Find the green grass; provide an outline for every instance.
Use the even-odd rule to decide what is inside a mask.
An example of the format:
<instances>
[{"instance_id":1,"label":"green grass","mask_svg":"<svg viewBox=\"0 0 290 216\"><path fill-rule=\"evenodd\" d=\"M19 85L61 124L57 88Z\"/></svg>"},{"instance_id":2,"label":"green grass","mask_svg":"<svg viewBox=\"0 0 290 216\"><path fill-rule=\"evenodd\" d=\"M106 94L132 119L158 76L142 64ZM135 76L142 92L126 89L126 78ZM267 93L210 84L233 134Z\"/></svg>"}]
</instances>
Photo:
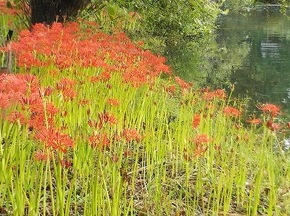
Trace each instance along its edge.
<instances>
[{"instance_id":1,"label":"green grass","mask_svg":"<svg viewBox=\"0 0 290 216\"><path fill-rule=\"evenodd\" d=\"M52 151L50 160L39 162L33 157L40 148L47 152L42 144L32 138L34 131L30 132L25 125L11 124L6 120L1 123L0 138L2 143L1 152L0 204L9 214L20 215L26 214L81 215L172 215L185 212L189 215L207 214L213 215L237 212L250 215L263 214L287 215L289 211L289 196L286 191L289 184L288 157L277 148L279 142L275 133L265 127L244 127L239 119L227 116L222 112L226 104L231 103L230 99L226 101L217 98L210 102L203 100L202 93L192 90L183 96L178 94L171 96L161 87L168 85L168 81L157 78L153 87L145 84L138 88L123 83L119 74L114 74L109 82L113 88L107 88L107 82L77 84L73 87L78 91L78 97L71 101L65 101L58 91L54 91L52 95L44 98L43 103L53 102L60 110L55 117L58 126L68 126L64 131L72 136L75 145L65 153ZM98 73L95 69L82 69L82 75L71 75L67 69L52 78L44 69L39 75L43 87L50 84L54 87L61 77L69 77L81 81L86 74ZM106 124L102 129L92 128L88 125L88 119L98 119L98 114L105 110L114 114L119 122L115 125ZM87 138L94 132L99 134L106 133L110 139L109 147L91 147ZM206 134L209 138L208 149L204 154L192 158L197 148L193 140L199 134ZM134 128L142 138L127 142L122 135L123 129ZM200 124L196 130L192 128L192 116L197 113L202 115ZM120 106L114 107L106 105L106 98L117 98L120 102ZM73 162L69 168L62 167L59 161L64 158ZM89 99L91 103L81 106L77 104L82 99ZM120 135L120 140L111 139L114 134ZM206 105L214 106L213 110L205 109ZM68 111L66 116L60 115L63 110ZM240 124L240 129L235 128L235 124ZM220 149L214 147L220 145Z\"/></svg>"},{"instance_id":2,"label":"green grass","mask_svg":"<svg viewBox=\"0 0 290 216\"><path fill-rule=\"evenodd\" d=\"M188 86L172 76L151 78L148 82L135 83L125 81L123 68L110 71L111 79L100 79L105 68L97 67L81 67L76 64L59 70L59 65L51 64L47 66L27 67L18 66L17 72L21 74L33 74L37 76L13 75L0 75L0 109L1 113L0 134L0 212L5 215L186 215L229 215L233 214L250 215L288 215L290 211L290 168L289 152L284 150L283 139L289 137L289 129L285 126L278 130L273 130L273 124L269 125L269 119L282 125L284 120L279 116L270 116L261 112L257 118L263 119L261 125L250 125L247 121L247 110L243 110L243 102L230 96L223 98L216 92ZM129 69L136 69L136 78L141 72L140 59L144 59L143 51L135 49L140 53L134 56ZM6 96L21 92L21 97L14 101L10 97L8 109L2 105ZM122 58L121 66L126 65L131 56L116 52L120 45L114 51ZM33 55L42 60L55 60L56 56L45 56L34 51ZM111 65L119 65L116 59L112 60L109 55L105 55L104 61ZM59 144L70 145L70 139L74 145L61 150ZM110 104L109 99L117 99L119 104ZM63 83L70 83L65 88ZM21 87L26 88L23 94Z\"/></svg>"}]
</instances>

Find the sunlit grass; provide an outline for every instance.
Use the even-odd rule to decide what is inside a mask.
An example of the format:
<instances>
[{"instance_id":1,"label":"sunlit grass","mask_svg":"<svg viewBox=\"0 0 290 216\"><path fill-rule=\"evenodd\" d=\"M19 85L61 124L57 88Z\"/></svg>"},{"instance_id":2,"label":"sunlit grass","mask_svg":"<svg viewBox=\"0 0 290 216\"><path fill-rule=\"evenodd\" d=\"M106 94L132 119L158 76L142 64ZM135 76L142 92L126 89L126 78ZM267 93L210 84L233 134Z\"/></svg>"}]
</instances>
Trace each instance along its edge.
<instances>
[{"instance_id":1,"label":"sunlit grass","mask_svg":"<svg viewBox=\"0 0 290 216\"><path fill-rule=\"evenodd\" d=\"M13 215L201 215L226 215L230 213L238 213L246 215L287 215L290 211L289 186L289 155L283 148L283 138L289 136L289 130L280 118L279 107L273 106L259 105L260 114L249 121L241 101L226 95L222 90L197 89L189 84L169 74L167 78L152 75L154 66L158 65L158 73L167 68L160 64L160 59L147 52L145 56L142 50L129 44L133 51L129 55L116 38L112 37L115 54L122 58L121 62L109 55L99 56L110 66L122 66L109 70L95 66L80 67L75 61L73 65L58 65L55 51L51 56L35 55L33 60L37 59L45 63L44 59L56 63L43 66L20 66L19 71L20 75L0 75L0 109L1 113L0 132L0 209L4 214ZM133 70L132 77L125 75L123 66ZM145 72L145 68L149 70L143 80L139 75ZM144 67L140 62L146 58L150 59ZM254 124L258 118L262 120L260 124ZM130 56L135 55L132 62Z\"/></svg>"},{"instance_id":2,"label":"sunlit grass","mask_svg":"<svg viewBox=\"0 0 290 216\"><path fill-rule=\"evenodd\" d=\"M108 214L113 215L145 213L151 215L167 215L185 212L190 215L202 213L213 215L223 212L239 212L251 215L259 213L279 214L289 212L287 191L289 175L287 166L289 162L285 154L280 151L276 134L266 127L244 127L238 118L226 116L223 111L224 107L232 102L216 98L212 101L203 100L203 94L192 90L182 96L178 94L172 96L163 89L170 83L158 78L153 86L145 84L137 88L123 83L119 74L113 74L110 81L94 83L83 80L84 74L98 74L98 69L82 69L82 75L68 75L68 71L63 71L53 78L44 70L40 75L43 86L49 85L55 89L57 82L65 76L78 80L74 87L78 95L73 100L65 101L63 96L56 90L49 96L43 98L43 104L53 102L59 111L54 118L58 127L63 127L62 131L71 136L75 146L64 153L47 149L38 141L33 139L34 129L30 132L26 126L4 120L1 125L1 201L0 205L15 215L32 214L45 214L65 215L74 214L97 215ZM89 126L88 121L100 123L99 117L104 111L114 114L118 124L104 123L103 128ZM106 134L110 143L105 146L99 140L93 148L88 138L94 133L99 135ZM199 142L209 148L203 153L198 153L196 136L204 133L209 139ZM139 138L125 140L124 129L136 129ZM35 156L39 150L50 155L50 160L36 161ZM195 130L192 126L193 114L201 114L200 123ZM117 108L107 103L107 98L117 98L120 104ZM81 99L89 99L88 104L80 105Z\"/></svg>"}]
</instances>

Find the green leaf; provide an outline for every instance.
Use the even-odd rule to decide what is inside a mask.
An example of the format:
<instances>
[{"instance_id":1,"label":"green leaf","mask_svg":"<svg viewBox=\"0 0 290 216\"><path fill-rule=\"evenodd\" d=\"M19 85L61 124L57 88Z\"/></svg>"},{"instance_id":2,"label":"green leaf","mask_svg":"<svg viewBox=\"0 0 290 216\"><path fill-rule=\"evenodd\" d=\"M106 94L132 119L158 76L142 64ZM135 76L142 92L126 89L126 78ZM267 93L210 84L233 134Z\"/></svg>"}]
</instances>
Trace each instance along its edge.
<instances>
[{"instance_id":1,"label":"green leaf","mask_svg":"<svg viewBox=\"0 0 290 216\"><path fill-rule=\"evenodd\" d=\"M116 15L116 11L115 10L112 6L108 6L108 14L112 16L115 16Z\"/></svg>"}]
</instances>

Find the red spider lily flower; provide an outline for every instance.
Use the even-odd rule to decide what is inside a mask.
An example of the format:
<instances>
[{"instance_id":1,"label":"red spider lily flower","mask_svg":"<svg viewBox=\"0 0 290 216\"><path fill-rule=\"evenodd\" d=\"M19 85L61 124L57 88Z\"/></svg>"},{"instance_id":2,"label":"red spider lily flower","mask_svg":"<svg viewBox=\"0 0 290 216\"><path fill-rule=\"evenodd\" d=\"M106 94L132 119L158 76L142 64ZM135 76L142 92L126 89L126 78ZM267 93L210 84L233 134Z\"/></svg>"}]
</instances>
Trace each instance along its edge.
<instances>
[{"instance_id":1,"label":"red spider lily flower","mask_svg":"<svg viewBox=\"0 0 290 216\"><path fill-rule=\"evenodd\" d=\"M11 97L9 95L5 94L2 94L0 91L0 109L6 110L11 104L11 99L10 101Z\"/></svg>"},{"instance_id":2,"label":"red spider lily flower","mask_svg":"<svg viewBox=\"0 0 290 216\"><path fill-rule=\"evenodd\" d=\"M266 126L269 128L271 128L273 124L272 120L268 120Z\"/></svg>"},{"instance_id":3,"label":"red spider lily flower","mask_svg":"<svg viewBox=\"0 0 290 216\"><path fill-rule=\"evenodd\" d=\"M195 139L191 140L195 143L195 147L193 157L194 158L198 156L203 156L208 149L208 142L210 142L210 140L207 136L206 134L200 134L195 137Z\"/></svg>"},{"instance_id":4,"label":"red spider lily flower","mask_svg":"<svg viewBox=\"0 0 290 216\"><path fill-rule=\"evenodd\" d=\"M59 71L56 69L52 70L47 73L52 76L55 76L59 74Z\"/></svg>"},{"instance_id":5,"label":"red spider lily flower","mask_svg":"<svg viewBox=\"0 0 290 216\"><path fill-rule=\"evenodd\" d=\"M95 76L91 76L90 81L92 83L97 83L99 80L99 78Z\"/></svg>"},{"instance_id":6,"label":"red spider lily flower","mask_svg":"<svg viewBox=\"0 0 290 216\"><path fill-rule=\"evenodd\" d=\"M225 91L221 89L218 89L214 91L215 96L221 99L226 99L227 96L226 95Z\"/></svg>"},{"instance_id":7,"label":"red spider lily flower","mask_svg":"<svg viewBox=\"0 0 290 216\"><path fill-rule=\"evenodd\" d=\"M229 116L238 117L241 113L241 111L240 111L235 108L228 106L226 107L225 107L224 111L225 115Z\"/></svg>"},{"instance_id":8,"label":"red spider lily flower","mask_svg":"<svg viewBox=\"0 0 290 216\"><path fill-rule=\"evenodd\" d=\"M142 47L143 45L144 47L144 42L143 41L140 41L136 42L137 45Z\"/></svg>"},{"instance_id":9,"label":"red spider lily flower","mask_svg":"<svg viewBox=\"0 0 290 216\"><path fill-rule=\"evenodd\" d=\"M290 129L290 122L287 123L287 128Z\"/></svg>"},{"instance_id":10,"label":"red spider lily flower","mask_svg":"<svg viewBox=\"0 0 290 216\"><path fill-rule=\"evenodd\" d=\"M53 90L54 89L50 86L48 86L48 87L44 89L44 91L43 95L46 96L50 96L52 94Z\"/></svg>"},{"instance_id":11,"label":"red spider lily flower","mask_svg":"<svg viewBox=\"0 0 290 216\"><path fill-rule=\"evenodd\" d=\"M273 123L270 129L273 131L274 131L278 130L282 128L283 127L277 124L278 123Z\"/></svg>"},{"instance_id":12,"label":"red spider lily flower","mask_svg":"<svg viewBox=\"0 0 290 216\"><path fill-rule=\"evenodd\" d=\"M82 99L79 101L79 105L83 106L90 103L92 101L88 99Z\"/></svg>"},{"instance_id":13,"label":"red spider lily flower","mask_svg":"<svg viewBox=\"0 0 290 216\"><path fill-rule=\"evenodd\" d=\"M214 99L216 96L214 92L204 92L202 96L203 99L207 101L210 101L214 100Z\"/></svg>"},{"instance_id":14,"label":"red spider lily flower","mask_svg":"<svg viewBox=\"0 0 290 216\"><path fill-rule=\"evenodd\" d=\"M108 118L108 122L111 124L117 124L117 119L112 115L111 114Z\"/></svg>"},{"instance_id":15,"label":"red spider lily flower","mask_svg":"<svg viewBox=\"0 0 290 216\"><path fill-rule=\"evenodd\" d=\"M38 81L34 82L36 80L34 76L26 76L22 74L15 75L11 74L3 74L1 75L0 76L0 108L5 109L6 109L12 105L15 104L23 99L28 103L30 104L34 101L40 100L38 92ZM27 77L31 77L33 79L26 79ZM30 81L32 82L27 82Z\"/></svg>"},{"instance_id":16,"label":"red spider lily flower","mask_svg":"<svg viewBox=\"0 0 290 216\"><path fill-rule=\"evenodd\" d=\"M253 125L257 125L261 123L262 122L261 119L256 119L255 117L252 119L247 120L247 122L253 124Z\"/></svg>"},{"instance_id":17,"label":"red spider lily flower","mask_svg":"<svg viewBox=\"0 0 290 216\"><path fill-rule=\"evenodd\" d=\"M32 95L34 94L30 95L29 97L22 96L21 101L20 101L23 106L28 105L30 106L36 104L42 104L38 102L40 101L39 93L38 95Z\"/></svg>"},{"instance_id":18,"label":"red spider lily flower","mask_svg":"<svg viewBox=\"0 0 290 216\"><path fill-rule=\"evenodd\" d=\"M201 119L201 116L198 114L194 114L192 124L192 126L194 129L198 127L200 123Z\"/></svg>"},{"instance_id":19,"label":"red spider lily flower","mask_svg":"<svg viewBox=\"0 0 290 216\"><path fill-rule=\"evenodd\" d=\"M23 113L21 113L18 111L12 111L8 117L8 121L11 123L17 123L19 121L21 125L25 123L26 123L27 120L26 119Z\"/></svg>"},{"instance_id":20,"label":"red spider lily flower","mask_svg":"<svg viewBox=\"0 0 290 216\"><path fill-rule=\"evenodd\" d=\"M39 151L35 153L34 158L38 161L46 161L50 159L50 155L47 153L45 153L40 150Z\"/></svg>"},{"instance_id":21,"label":"red spider lily flower","mask_svg":"<svg viewBox=\"0 0 290 216\"><path fill-rule=\"evenodd\" d=\"M168 88L171 93L174 94L175 92L175 85L170 85L172 86L168 86L170 87Z\"/></svg>"},{"instance_id":22,"label":"red spider lily flower","mask_svg":"<svg viewBox=\"0 0 290 216\"><path fill-rule=\"evenodd\" d=\"M184 89L189 90L190 86L190 84L189 84L180 78L181 77L175 76L175 79L178 84L179 84L182 89Z\"/></svg>"},{"instance_id":23,"label":"red spider lily flower","mask_svg":"<svg viewBox=\"0 0 290 216\"><path fill-rule=\"evenodd\" d=\"M56 88L59 90L65 91L63 90L71 88L77 83L75 82L77 81L66 78L61 79L56 85Z\"/></svg>"},{"instance_id":24,"label":"red spider lily flower","mask_svg":"<svg viewBox=\"0 0 290 216\"><path fill-rule=\"evenodd\" d=\"M101 81L105 82L109 80L111 78L111 74L108 72L104 72L102 73L101 73L99 77Z\"/></svg>"},{"instance_id":25,"label":"red spider lily flower","mask_svg":"<svg viewBox=\"0 0 290 216\"><path fill-rule=\"evenodd\" d=\"M155 71L159 73L155 74L157 75L161 72L165 73L166 74L170 74L171 70L169 66L164 64L160 64L155 66L154 67Z\"/></svg>"},{"instance_id":26,"label":"red spider lily flower","mask_svg":"<svg viewBox=\"0 0 290 216\"><path fill-rule=\"evenodd\" d=\"M195 150L193 157L194 158L198 156L201 156L202 157L208 149L208 146L204 147L203 146L201 147L197 147Z\"/></svg>"},{"instance_id":27,"label":"red spider lily flower","mask_svg":"<svg viewBox=\"0 0 290 216\"><path fill-rule=\"evenodd\" d=\"M30 86L30 85L34 86L38 86L39 84L39 82L37 78L36 77L36 76L29 74L24 74L22 75L21 75L24 81Z\"/></svg>"},{"instance_id":28,"label":"red spider lily flower","mask_svg":"<svg viewBox=\"0 0 290 216\"><path fill-rule=\"evenodd\" d=\"M52 127L47 128L45 127L44 127L36 133L35 138L43 142L46 148L51 148L54 150L59 150L63 152L66 152L67 148L70 147L72 148L73 147L73 143L71 139L67 134L63 134L58 130Z\"/></svg>"},{"instance_id":29,"label":"red spider lily flower","mask_svg":"<svg viewBox=\"0 0 290 216\"><path fill-rule=\"evenodd\" d=\"M103 147L108 147L110 143L110 141L107 136L107 134L93 134L89 137L89 141L92 147L101 147L103 150Z\"/></svg>"},{"instance_id":30,"label":"red spider lily flower","mask_svg":"<svg viewBox=\"0 0 290 216\"><path fill-rule=\"evenodd\" d=\"M264 104L256 107L261 110L262 110L264 114L267 113L271 115L273 117L277 116L277 115L281 114L280 111L280 107L277 106L273 104L270 104L266 103L268 104Z\"/></svg>"},{"instance_id":31,"label":"red spider lily flower","mask_svg":"<svg viewBox=\"0 0 290 216\"><path fill-rule=\"evenodd\" d=\"M20 32L19 41L12 43L12 48L15 53L18 65L25 65L29 68L32 66L46 66L50 64L56 65L57 69L71 67L71 65L77 65L80 67L102 67L105 71L97 78L102 81L107 81L110 77L111 71L116 71L121 73L124 81L128 82L137 86L143 83L151 82L154 78L162 73L166 73L170 74L170 68L165 64L166 60L164 57L160 57L153 54L149 50L144 51L137 45L131 42L129 38L122 32L112 35L107 35L103 32L87 31L88 25L92 25L94 30L96 22L87 23L83 29L78 23L66 23L65 26L59 23L55 23L50 27L40 24L36 24L33 28L31 32L27 30ZM55 73L48 72L53 76ZM46 56L45 60L41 57ZM114 62L110 65L108 62ZM58 32L64 32L61 34Z\"/></svg>"},{"instance_id":32,"label":"red spider lily flower","mask_svg":"<svg viewBox=\"0 0 290 216\"><path fill-rule=\"evenodd\" d=\"M120 102L116 99L112 98L108 98L110 99L107 99L107 104L111 105L109 106L114 106L115 107L120 105Z\"/></svg>"},{"instance_id":33,"label":"red spider lily flower","mask_svg":"<svg viewBox=\"0 0 290 216\"><path fill-rule=\"evenodd\" d=\"M109 112L105 112L103 113L99 113L98 116L100 121L99 124L99 128L100 130L103 126L103 124L108 123L113 124L117 124L117 119L115 118L113 112L111 115Z\"/></svg>"},{"instance_id":34,"label":"red spider lily flower","mask_svg":"<svg viewBox=\"0 0 290 216\"><path fill-rule=\"evenodd\" d=\"M63 92L63 94L65 101L73 100L77 95L77 94L74 90L73 88L67 88L69 89L65 89Z\"/></svg>"},{"instance_id":35,"label":"red spider lily flower","mask_svg":"<svg viewBox=\"0 0 290 216\"><path fill-rule=\"evenodd\" d=\"M44 114L40 114L32 113L32 114L28 120L28 125L31 129L36 128L41 128L45 126L45 120L46 122L45 116Z\"/></svg>"},{"instance_id":36,"label":"red spider lily flower","mask_svg":"<svg viewBox=\"0 0 290 216\"><path fill-rule=\"evenodd\" d=\"M22 75L21 75L4 74L0 75L0 92L4 93L9 94L13 93L26 94L29 89L28 85L27 84L23 79Z\"/></svg>"},{"instance_id":37,"label":"red spider lily flower","mask_svg":"<svg viewBox=\"0 0 290 216\"><path fill-rule=\"evenodd\" d=\"M196 145L205 144L209 142L210 140L207 136L206 134L199 134L201 135L197 135L193 141Z\"/></svg>"},{"instance_id":38,"label":"red spider lily flower","mask_svg":"<svg viewBox=\"0 0 290 216\"><path fill-rule=\"evenodd\" d=\"M123 134L123 135L125 138L127 142L129 142L133 140L139 141L140 137L137 131L135 130L137 129L124 129Z\"/></svg>"},{"instance_id":39,"label":"red spider lily flower","mask_svg":"<svg viewBox=\"0 0 290 216\"><path fill-rule=\"evenodd\" d=\"M273 122L270 120L268 120L266 125L270 130L274 131L278 130L282 128L282 126L278 125L278 124Z\"/></svg>"},{"instance_id":40,"label":"red spider lily flower","mask_svg":"<svg viewBox=\"0 0 290 216\"><path fill-rule=\"evenodd\" d=\"M58 113L59 111L60 110L56 108L53 103L47 103L46 105L46 109L47 115L51 117Z\"/></svg>"}]
</instances>

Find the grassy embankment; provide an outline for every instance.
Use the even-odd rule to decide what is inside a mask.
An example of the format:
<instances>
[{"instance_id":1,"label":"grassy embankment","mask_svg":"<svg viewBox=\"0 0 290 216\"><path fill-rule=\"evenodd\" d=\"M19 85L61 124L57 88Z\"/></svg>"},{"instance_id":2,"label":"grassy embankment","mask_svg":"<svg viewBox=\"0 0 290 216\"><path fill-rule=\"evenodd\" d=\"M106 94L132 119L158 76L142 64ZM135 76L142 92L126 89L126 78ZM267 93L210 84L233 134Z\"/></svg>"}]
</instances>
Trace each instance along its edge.
<instances>
[{"instance_id":1,"label":"grassy embankment","mask_svg":"<svg viewBox=\"0 0 290 216\"><path fill-rule=\"evenodd\" d=\"M264 214L286 215L290 213L289 184L289 156L281 150L283 142L278 138L283 133L289 136L289 126L278 123L279 109L274 105L260 105L261 115L247 122L240 102L220 90L198 89L174 76L165 64L165 59L142 49L142 43L132 43L124 34L120 33L110 36L96 30L93 23L81 23L82 28L76 23L65 25L56 24L50 29L38 24L31 32L26 30L21 32L17 41L12 46L16 56L19 75L0 75L0 107L2 115L0 129L0 211L5 214L22 215L197 215L201 213L211 215L238 213L250 215ZM165 74L164 79L159 76Z\"/></svg>"}]
</instances>

